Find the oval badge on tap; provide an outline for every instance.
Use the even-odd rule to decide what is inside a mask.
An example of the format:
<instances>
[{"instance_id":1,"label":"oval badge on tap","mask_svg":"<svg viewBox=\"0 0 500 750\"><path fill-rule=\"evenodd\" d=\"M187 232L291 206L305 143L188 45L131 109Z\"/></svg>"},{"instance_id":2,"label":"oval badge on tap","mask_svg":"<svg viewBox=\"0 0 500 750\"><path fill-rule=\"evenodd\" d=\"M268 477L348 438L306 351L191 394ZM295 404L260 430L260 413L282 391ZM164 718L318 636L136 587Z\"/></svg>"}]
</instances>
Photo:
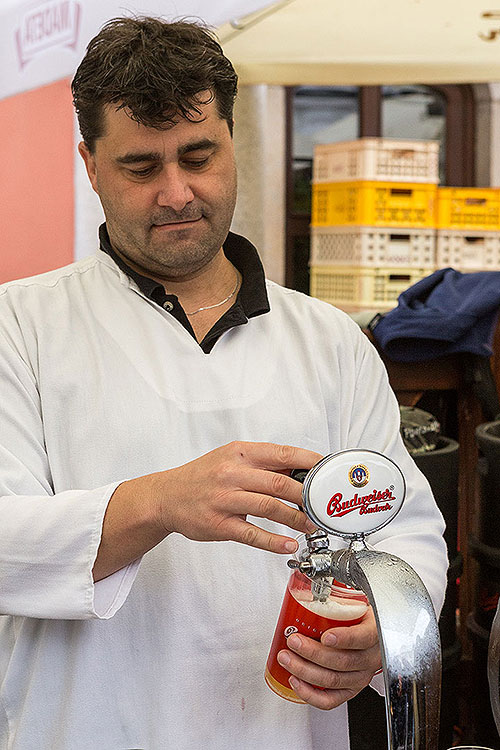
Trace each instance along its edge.
<instances>
[{"instance_id":1,"label":"oval badge on tap","mask_svg":"<svg viewBox=\"0 0 500 750\"><path fill-rule=\"evenodd\" d=\"M314 466L305 477L303 488L303 499L304 509L309 517L317 526L330 533L349 538L354 538L371 533L381 528L391 521L400 510L406 494L406 485L404 477L398 466L389 458L378 452L362 449L349 449L325 457Z\"/></svg>"}]
</instances>

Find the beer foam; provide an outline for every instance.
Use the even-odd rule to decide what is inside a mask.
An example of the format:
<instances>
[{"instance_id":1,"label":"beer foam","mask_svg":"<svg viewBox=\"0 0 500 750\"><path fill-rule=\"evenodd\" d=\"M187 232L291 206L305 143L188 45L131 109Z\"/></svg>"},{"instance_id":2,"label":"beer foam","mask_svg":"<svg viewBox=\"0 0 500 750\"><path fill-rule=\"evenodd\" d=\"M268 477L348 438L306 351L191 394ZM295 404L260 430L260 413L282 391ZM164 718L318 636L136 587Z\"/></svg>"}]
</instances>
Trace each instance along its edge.
<instances>
[{"instance_id":1,"label":"beer foam","mask_svg":"<svg viewBox=\"0 0 500 750\"><path fill-rule=\"evenodd\" d=\"M318 615L325 618L335 620L355 620L361 618L365 613L368 607L367 603L361 600L337 597L334 595L329 596L327 600L323 602L318 600L315 601L310 591L296 589L291 591L292 596L305 608Z\"/></svg>"}]
</instances>

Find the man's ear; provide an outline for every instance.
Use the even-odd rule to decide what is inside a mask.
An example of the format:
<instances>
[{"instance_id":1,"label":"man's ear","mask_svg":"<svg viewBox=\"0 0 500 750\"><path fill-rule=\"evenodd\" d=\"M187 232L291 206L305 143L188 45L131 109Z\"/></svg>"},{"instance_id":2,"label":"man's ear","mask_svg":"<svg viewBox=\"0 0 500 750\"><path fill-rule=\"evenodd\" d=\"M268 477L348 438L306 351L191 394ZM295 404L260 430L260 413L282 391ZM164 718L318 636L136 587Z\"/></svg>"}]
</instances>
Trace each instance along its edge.
<instances>
[{"instance_id":1,"label":"man's ear","mask_svg":"<svg viewBox=\"0 0 500 750\"><path fill-rule=\"evenodd\" d=\"M97 173L95 159L94 155L90 151L85 143L83 141L78 144L78 150L85 164L86 170L92 187L95 192L98 193L97 186Z\"/></svg>"}]
</instances>

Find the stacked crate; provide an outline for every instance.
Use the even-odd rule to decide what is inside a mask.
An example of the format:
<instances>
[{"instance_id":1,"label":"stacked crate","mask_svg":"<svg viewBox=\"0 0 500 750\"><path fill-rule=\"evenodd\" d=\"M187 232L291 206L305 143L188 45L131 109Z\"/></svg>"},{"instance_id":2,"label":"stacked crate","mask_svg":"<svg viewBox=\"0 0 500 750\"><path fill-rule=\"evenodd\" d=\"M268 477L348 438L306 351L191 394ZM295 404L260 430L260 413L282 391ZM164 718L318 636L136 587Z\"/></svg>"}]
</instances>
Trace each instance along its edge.
<instances>
[{"instance_id":1,"label":"stacked crate","mask_svg":"<svg viewBox=\"0 0 500 750\"><path fill-rule=\"evenodd\" d=\"M313 166L310 278L311 282L311 295L329 302L349 312L371 309L382 311L395 307L400 293L435 269L435 209L438 178L438 143L429 141L408 141L378 138L363 138L359 140L315 146Z\"/></svg>"},{"instance_id":2,"label":"stacked crate","mask_svg":"<svg viewBox=\"0 0 500 750\"><path fill-rule=\"evenodd\" d=\"M448 187L438 189L437 214L437 242L436 246L437 264L440 268L450 266L462 272L487 271L500 271L500 188L476 188Z\"/></svg>"}]
</instances>

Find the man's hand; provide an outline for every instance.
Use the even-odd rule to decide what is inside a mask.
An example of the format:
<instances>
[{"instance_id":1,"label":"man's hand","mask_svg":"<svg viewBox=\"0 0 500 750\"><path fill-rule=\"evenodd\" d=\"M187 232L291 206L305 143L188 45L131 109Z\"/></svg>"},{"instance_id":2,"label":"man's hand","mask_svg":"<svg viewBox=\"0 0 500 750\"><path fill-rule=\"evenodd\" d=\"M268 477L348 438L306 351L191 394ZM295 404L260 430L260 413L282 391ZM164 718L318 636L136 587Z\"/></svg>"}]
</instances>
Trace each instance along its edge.
<instances>
[{"instance_id":1,"label":"man's hand","mask_svg":"<svg viewBox=\"0 0 500 750\"><path fill-rule=\"evenodd\" d=\"M297 467L308 469L321 459L320 455L304 449L268 443L234 442L216 449L185 465L156 475L157 481L153 491L158 503L157 510L158 517L166 532L178 532L191 539L201 541L231 540L276 553L289 554L297 550L297 543L292 538L271 533L247 521L247 515L268 519L301 532L311 531L315 528L302 512L280 501L285 500L301 507L301 484L288 476L290 470Z\"/></svg>"},{"instance_id":2,"label":"man's hand","mask_svg":"<svg viewBox=\"0 0 500 750\"><path fill-rule=\"evenodd\" d=\"M293 537L271 533L247 521L247 516L266 518L300 532L311 531L315 528L299 508L287 505L282 499L301 507L301 484L288 475L293 468L309 469L321 458L320 454L294 447L268 443L234 442L218 448L182 466L120 483L109 501L104 519L101 541L93 570L94 582L113 573L149 551L171 533L176 532L194 540L203 541L231 540L277 553L288 554L295 552L298 546Z\"/></svg>"},{"instance_id":3,"label":"man's hand","mask_svg":"<svg viewBox=\"0 0 500 750\"><path fill-rule=\"evenodd\" d=\"M288 649L278 652L278 662L293 675L289 681L295 693L307 703L321 709L328 710L336 707L358 694L371 680L373 676L381 667L381 660L377 630L373 611L370 607L362 621L358 624L346 627L336 627L323 632L320 643L300 634L291 635L287 641Z\"/></svg>"}]
</instances>

